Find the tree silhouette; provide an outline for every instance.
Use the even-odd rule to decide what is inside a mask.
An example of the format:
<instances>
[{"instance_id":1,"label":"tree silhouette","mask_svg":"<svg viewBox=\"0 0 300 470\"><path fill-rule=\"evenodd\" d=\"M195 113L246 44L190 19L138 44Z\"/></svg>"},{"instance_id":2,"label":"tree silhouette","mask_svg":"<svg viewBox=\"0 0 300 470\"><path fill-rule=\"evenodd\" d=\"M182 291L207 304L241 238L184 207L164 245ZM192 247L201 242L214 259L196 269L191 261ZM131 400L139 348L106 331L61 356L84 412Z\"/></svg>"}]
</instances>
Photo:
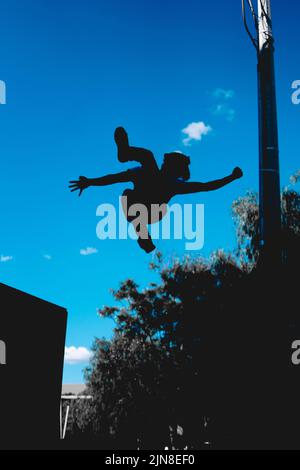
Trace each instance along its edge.
<instances>
[{"instance_id":1,"label":"tree silhouette","mask_svg":"<svg viewBox=\"0 0 300 470\"><path fill-rule=\"evenodd\" d=\"M258 196L256 193L249 191L246 196L240 198L235 201L232 206L233 217L235 222L237 239L237 255L243 263L247 263L251 269L256 265L259 254L259 217ZM285 264L296 266L299 262L300 212L300 193L295 189L300 177L300 171L290 178L291 185L286 187L282 192L281 197L282 222L281 243L283 250Z\"/></svg>"},{"instance_id":2,"label":"tree silhouette","mask_svg":"<svg viewBox=\"0 0 300 470\"><path fill-rule=\"evenodd\" d=\"M99 316L113 319L116 324L112 340L96 340L93 347L94 355L85 373L88 389L95 399L75 406L76 431L95 437L100 448L129 449L162 449L166 446L177 449L200 449L209 446L225 448L259 445L267 439L271 442L275 435L269 430L274 421L281 428L287 408L281 413L276 405L278 397L272 388L281 369L277 368L283 349L279 347L274 366L270 368L267 353L271 324L274 345L280 343L285 320L275 315L275 308L292 310L291 298L294 275L291 267L299 263L300 219L300 196L294 187L287 187L282 194L283 227L282 231L285 265L278 279L278 296L269 298L265 286L266 280L260 278L255 269L258 256L258 207L256 194L250 193L233 203L233 213L237 234L237 249L235 254L227 254L222 251L214 252L209 259L193 259L188 257L168 263L159 254L150 267L160 276L160 281L142 289L132 280L125 280L114 293L115 300L122 306L105 307L99 311ZM288 377L283 367L282 373L288 388ZM282 429L288 441L291 436L286 429ZM283 437L275 428L279 439Z\"/></svg>"}]
</instances>

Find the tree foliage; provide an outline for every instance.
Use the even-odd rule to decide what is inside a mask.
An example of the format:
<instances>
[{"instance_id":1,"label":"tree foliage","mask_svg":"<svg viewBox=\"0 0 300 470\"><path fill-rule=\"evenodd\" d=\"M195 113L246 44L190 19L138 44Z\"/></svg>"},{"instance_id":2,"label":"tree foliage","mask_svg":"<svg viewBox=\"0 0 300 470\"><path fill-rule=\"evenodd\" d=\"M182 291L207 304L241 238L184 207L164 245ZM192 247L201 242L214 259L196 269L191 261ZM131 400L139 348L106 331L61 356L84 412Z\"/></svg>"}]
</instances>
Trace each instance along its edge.
<instances>
[{"instance_id":1,"label":"tree foliage","mask_svg":"<svg viewBox=\"0 0 300 470\"><path fill-rule=\"evenodd\" d=\"M247 263L250 269L257 264L259 253L259 212L258 195L250 191L243 197L238 198L232 205L232 211L236 229L237 241L237 255L243 263ZM282 191L281 198L282 223L281 242L285 263L296 266L299 262L300 218L300 193L295 189L300 180L300 171L299 171L290 178L291 185L287 187Z\"/></svg>"},{"instance_id":2,"label":"tree foliage","mask_svg":"<svg viewBox=\"0 0 300 470\"><path fill-rule=\"evenodd\" d=\"M93 400L79 403L73 409L74 423L73 436L80 434L97 440L99 448L132 449L161 449L165 447L199 449L212 439L216 439L217 431L211 436L209 423L230 404L238 402L243 385L233 393L228 384L236 380L237 370L240 374L240 383L243 384L242 371L236 351L243 347L243 332L251 333L246 314L247 308L252 316L255 309L253 295L251 271L258 260L258 196L251 192L233 203L233 213L237 236L237 249L235 254L227 254L221 251L215 253L208 259L186 257L166 264L160 254L151 266L160 276L159 282L141 290L134 280L125 280L113 294L118 306L102 308L98 313L101 317L114 319L115 325L114 335L110 340L98 339L94 342L92 360L85 372L86 383ZM300 196L294 187L287 187L282 194L282 209L283 219L282 240L287 265L299 263L300 211ZM235 326L241 333L241 338L234 336ZM292 182L296 184L299 178L296 174Z\"/></svg>"}]
</instances>

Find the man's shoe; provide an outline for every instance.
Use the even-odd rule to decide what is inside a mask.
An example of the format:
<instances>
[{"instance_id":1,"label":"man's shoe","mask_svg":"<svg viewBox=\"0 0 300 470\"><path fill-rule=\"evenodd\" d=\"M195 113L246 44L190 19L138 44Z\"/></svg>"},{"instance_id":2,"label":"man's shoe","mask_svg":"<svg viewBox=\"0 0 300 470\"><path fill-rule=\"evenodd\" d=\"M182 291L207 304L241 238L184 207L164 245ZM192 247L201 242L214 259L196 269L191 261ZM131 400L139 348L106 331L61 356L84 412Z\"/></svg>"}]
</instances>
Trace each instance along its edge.
<instances>
[{"instance_id":1,"label":"man's shoe","mask_svg":"<svg viewBox=\"0 0 300 470\"><path fill-rule=\"evenodd\" d=\"M155 245L154 245L150 236L148 237L150 238L144 239L140 238L137 240L139 245L146 253L150 253L156 249Z\"/></svg>"},{"instance_id":2,"label":"man's shoe","mask_svg":"<svg viewBox=\"0 0 300 470\"><path fill-rule=\"evenodd\" d=\"M122 127L117 127L114 133L114 139L118 148L118 160L121 162L128 162L129 160L128 155L129 143L128 139L128 135L124 128Z\"/></svg>"}]
</instances>

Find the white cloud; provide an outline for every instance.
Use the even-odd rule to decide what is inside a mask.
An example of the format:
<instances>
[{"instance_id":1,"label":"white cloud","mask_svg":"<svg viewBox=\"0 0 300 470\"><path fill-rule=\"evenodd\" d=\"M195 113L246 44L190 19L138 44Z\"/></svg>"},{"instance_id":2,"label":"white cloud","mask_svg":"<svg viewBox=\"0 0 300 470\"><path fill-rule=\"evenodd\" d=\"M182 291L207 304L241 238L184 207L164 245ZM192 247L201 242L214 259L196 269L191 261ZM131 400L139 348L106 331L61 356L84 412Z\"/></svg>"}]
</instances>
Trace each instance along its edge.
<instances>
[{"instance_id":1,"label":"white cloud","mask_svg":"<svg viewBox=\"0 0 300 470\"><path fill-rule=\"evenodd\" d=\"M43 257L44 259L48 260L52 260L52 256L48 254L44 254Z\"/></svg>"},{"instance_id":2,"label":"white cloud","mask_svg":"<svg viewBox=\"0 0 300 470\"><path fill-rule=\"evenodd\" d=\"M92 356L92 352L88 350L88 349L84 347L79 347L72 346L68 347L65 347L65 353L64 362L71 365L83 363L87 363L90 359Z\"/></svg>"},{"instance_id":3,"label":"white cloud","mask_svg":"<svg viewBox=\"0 0 300 470\"><path fill-rule=\"evenodd\" d=\"M183 139L183 141L184 145L189 146L192 140L193 141L201 141L203 136L207 135L208 133L212 131L212 127L205 125L204 121L199 121L201 122L193 122L191 123L185 128L182 131L187 137Z\"/></svg>"},{"instance_id":4,"label":"white cloud","mask_svg":"<svg viewBox=\"0 0 300 470\"><path fill-rule=\"evenodd\" d=\"M221 88L217 88L213 91L212 95L216 98L221 98L225 100L228 100L234 97L234 91L230 89L228 90L226 90Z\"/></svg>"},{"instance_id":5,"label":"white cloud","mask_svg":"<svg viewBox=\"0 0 300 470\"><path fill-rule=\"evenodd\" d=\"M212 112L214 115L223 116L229 121L233 121L233 120L235 117L236 113L234 109L230 107L226 104L219 104L213 108Z\"/></svg>"},{"instance_id":6,"label":"white cloud","mask_svg":"<svg viewBox=\"0 0 300 470\"><path fill-rule=\"evenodd\" d=\"M8 256L0 255L0 262L7 262L12 260L13 258L12 256Z\"/></svg>"},{"instance_id":7,"label":"white cloud","mask_svg":"<svg viewBox=\"0 0 300 470\"><path fill-rule=\"evenodd\" d=\"M98 250L96 248L90 247L86 247L88 248L82 249L80 251L80 255L86 256L98 253Z\"/></svg>"},{"instance_id":8,"label":"white cloud","mask_svg":"<svg viewBox=\"0 0 300 470\"><path fill-rule=\"evenodd\" d=\"M228 104L229 100L230 100L234 97L235 93L234 91L230 89L226 90L221 88L217 88L212 92L212 96L219 101L217 104L212 107L211 111L213 115L222 116L228 121L230 122L234 120L236 113L236 111Z\"/></svg>"}]
</instances>

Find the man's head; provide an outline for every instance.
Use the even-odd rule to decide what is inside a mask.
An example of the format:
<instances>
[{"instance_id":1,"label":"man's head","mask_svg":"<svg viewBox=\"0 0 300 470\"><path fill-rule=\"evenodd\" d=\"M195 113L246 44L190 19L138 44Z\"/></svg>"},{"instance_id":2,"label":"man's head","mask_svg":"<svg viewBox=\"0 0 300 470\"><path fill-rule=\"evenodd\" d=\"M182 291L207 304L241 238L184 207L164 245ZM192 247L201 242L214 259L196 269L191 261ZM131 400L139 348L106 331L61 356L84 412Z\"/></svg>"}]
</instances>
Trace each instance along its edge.
<instances>
[{"instance_id":1,"label":"man's head","mask_svg":"<svg viewBox=\"0 0 300 470\"><path fill-rule=\"evenodd\" d=\"M161 170L169 176L182 179L186 182L190 177L190 172L189 168L190 162L190 158L187 156L179 152L174 152L170 153L166 153L164 156L164 160L162 165Z\"/></svg>"}]
</instances>

